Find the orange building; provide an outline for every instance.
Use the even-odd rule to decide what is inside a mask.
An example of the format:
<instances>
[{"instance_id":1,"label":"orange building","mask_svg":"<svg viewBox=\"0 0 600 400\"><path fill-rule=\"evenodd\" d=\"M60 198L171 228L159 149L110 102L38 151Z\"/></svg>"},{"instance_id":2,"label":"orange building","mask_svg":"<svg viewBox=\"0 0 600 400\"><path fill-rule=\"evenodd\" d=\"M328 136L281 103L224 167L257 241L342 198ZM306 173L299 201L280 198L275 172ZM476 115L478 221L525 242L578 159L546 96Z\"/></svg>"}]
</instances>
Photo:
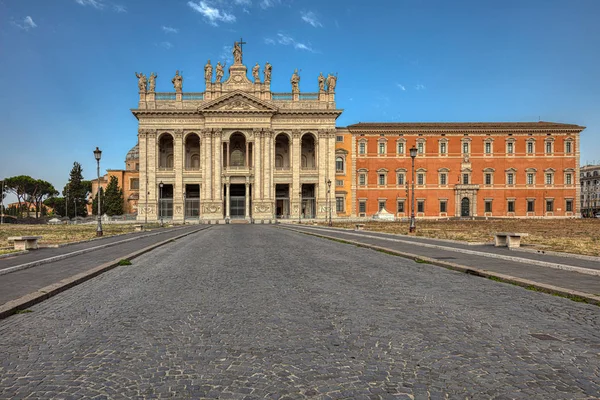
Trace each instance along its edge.
<instances>
[{"instance_id":1,"label":"orange building","mask_svg":"<svg viewBox=\"0 0 600 400\"><path fill-rule=\"evenodd\" d=\"M409 150L414 147L418 155L414 158L415 215L420 218L463 217L580 217L579 152L579 134L585 127L576 125L545 122L530 123L360 123L337 129L336 150L336 207L338 217L352 216L368 218L383 208L399 217L409 217L411 210L412 161Z\"/></svg>"}]
</instances>

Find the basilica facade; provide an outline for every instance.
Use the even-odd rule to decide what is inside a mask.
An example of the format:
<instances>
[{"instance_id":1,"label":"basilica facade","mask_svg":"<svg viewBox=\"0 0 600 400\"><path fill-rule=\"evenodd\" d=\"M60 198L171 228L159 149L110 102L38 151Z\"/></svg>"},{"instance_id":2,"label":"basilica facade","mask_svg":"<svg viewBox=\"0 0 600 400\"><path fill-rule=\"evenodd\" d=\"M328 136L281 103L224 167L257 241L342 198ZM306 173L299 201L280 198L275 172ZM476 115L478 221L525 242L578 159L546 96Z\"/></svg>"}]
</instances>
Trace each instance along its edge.
<instances>
[{"instance_id":1,"label":"basilica facade","mask_svg":"<svg viewBox=\"0 0 600 400\"><path fill-rule=\"evenodd\" d=\"M252 66L250 79L242 58L242 45L236 41L233 50L234 64L229 67L226 78L224 65L207 63L204 67L206 88L204 92L184 92L183 77L177 72L172 80L174 92L160 93L155 91L157 75L138 74L139 104L132 112L139 122L136 167L138 175L137 218L141 221L171 220L176 223L188 221L271 221L277 219L312 219L370 217L384 209L398 217L409 216L411 185L415 181L415 214L419 217L487 216L492 217L579 217L579 135L584 126L552 123L362 123L336 128L336 120L342 113L335 101L336 75L317 76L318 92L301 92L298 71L291 73L291 92L275 93L270 90L272 65ZM412 147L416 158L409 156Z\"/></svg>"}]
</instances>

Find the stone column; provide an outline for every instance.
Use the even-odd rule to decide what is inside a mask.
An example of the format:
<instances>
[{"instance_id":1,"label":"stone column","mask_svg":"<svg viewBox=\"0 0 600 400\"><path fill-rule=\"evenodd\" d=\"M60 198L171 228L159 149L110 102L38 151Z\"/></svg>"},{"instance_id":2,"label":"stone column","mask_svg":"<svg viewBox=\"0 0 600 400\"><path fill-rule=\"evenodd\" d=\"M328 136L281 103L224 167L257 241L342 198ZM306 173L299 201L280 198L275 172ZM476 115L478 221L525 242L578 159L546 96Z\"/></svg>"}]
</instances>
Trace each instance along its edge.
<instances>
[{"instance_id":1,"label":"stone column","mask_svg":"<svg viewBox=\"0 0 600 400\"><path fill-rule=\"evenodd\" d=\"M214 193L214 199L222 200L222 162L222 129L217 129L214 133L214 150L215 154L214 171L214 180L213 184L215 188L220 188L217 193Z\"/></svg>"},{"instance_id":2,"label":"stone column","mask_svg":"<svg viewBox=\"0 0 600 400\"><path fill-rule=\"evenodd\" d=\"M210 145L210 133L208 129L205 129L202 133L201 143L202 157L203 181L203 196L203 201L211 200L211 178Z\"/></svg>"},{"instance_id":3,"label":"stone column","mask_svg":"<svg viewBox=\"0 0 600 400\"><path fill-rule=\"evenodd\" d=\"M183 157L184 153L183 138L183 130L177 128L174 133L174 165L175 179L173 191L173 222L183 222L184 218L184 201L183 194L184 190L183 183Z\"/></svg>"},{"instance_id":4,"label":"stone column","mask_svg":"<svg viewBox=\"0 0 600 400\"><path fill-rule=\"evenodd\" d=\"M157 200L158 199L157 192L156 170L157 168L156 156L157 152L157 141L156 139L157 135L156 130L149 130L147 136L146 155L146 162L148 181L148 206L150 211L147 219L156 221L158 219Z\"/></svg>"},{"instance_id":5,"label":"stone column","mask_svg":"<svg viewBox=\"0 0 600 400\"><path fill-rule=\"evenodd\" d=\"M246 178L245 189L245 218L248 219L250 218L250 206L249 202L250 198L249 193L249 186L248 177Z\"/></svg>"},{"instance_id":6,"label":"stone column","mask_svg":"<svg viewBox=\"0 0 600 400\"><path fill-rule=\"evenodd\" d=\"M263 164L261 147L262 149L262 140L263 132L258 129L254 129L253 133L254 139L254 164L253 162L254 170L254 190L253 197L256 199L263 199L264 195L262 188Z\"/></svg>"},{"instance_id":7,"label":"stone column","mask_svg":"<svg viewBox=\"0 0 600 400\"><path fill-rule=\"evenodd\" d=\"M290 197L291 214L297 218L298 214L300 211L300 199L299 193L301 190L300 178L301 162L301 131L296 129L292 131L292 139L291 158L290 162L292 170L292 183Z\"/></svg>"},{"instance_id":8,"label":"stone column","mask_svg":"<svg viewBox=\"0 0 600 400\"><path fill-rule=\"evenodd\" d=\"M148 211L146 204L148 198L147 171L147 164L146 159L147 153L146 149L147 143L147 131L145 130L139 129L138 138L139 160L139 195L138 208L137 221L145 222Z\"/></svg>"},{"instance_id":9,"label":"stone column","mask_svg":"<svg viewBox=\"0 0 600 400\"><path fill-rule=\"evenodd\" d=\"M323 130L319 130L317 135L316 150L315 148L316 158L316 162L318 173L318 179L316 199L317 207L316 218L325 218L327 215L326 207L328 206L327 199L327 185L326 180L333 178L328 175L327 164L327 132Z\"/></svg>"},{"instance_id":10,"label":"stone column","mask_svg":"<svg viewBox=\"0 0 600 400\"><path fill-rule=\"evenodd\" d=\"M264 135L265 147L265 152L264 156L265 162L262 175L264 182L265 193L264 197L272 201L272 186L274 166L274 155L273 136L274 132L271 130L266 130Z\"/></svg>"},{"instance_id":11,"label":"stone column","mask_svg":"<svg viewBox=\"0 0 600 400\"><path fill-rule=\"evenodd\" d=\"M230 184L228 180L226 183L226 218L229 219L230 219Z\"/></svg>"},{"instance_id":12,"label":"stone column","mask_svg":"<svg viewBox=\"0 0 600 400\"><path fill-rule=\"evenodd\" d=\"M249 143L248 139L246 139L245 144L245 167L248 168L249 166L248 157L249 159Z\"/></svg>"},{"instance_id":13,"label":"stone column","mask_svg":"<svg viewBox=\"0 0 600 400\"><path fill-rule=\"evenodd\" d=\"M225 144L225 169L228 169L229 165L229 142L224 142Z\"/></svg>"}]
</instances>

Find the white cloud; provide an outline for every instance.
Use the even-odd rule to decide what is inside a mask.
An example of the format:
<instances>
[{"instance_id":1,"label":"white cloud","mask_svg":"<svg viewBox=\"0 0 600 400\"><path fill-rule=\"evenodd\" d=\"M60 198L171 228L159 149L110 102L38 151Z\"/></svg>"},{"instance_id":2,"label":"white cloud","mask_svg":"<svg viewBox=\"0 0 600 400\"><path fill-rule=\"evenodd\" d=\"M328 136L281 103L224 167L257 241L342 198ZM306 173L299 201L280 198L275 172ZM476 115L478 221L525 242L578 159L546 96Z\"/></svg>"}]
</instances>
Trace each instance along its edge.
<instances>
[{"instance_id":1,"label":"white cloud","mask_svg":"<svg viewBox=\"0 0 600 400\"><path fill-rule=\"evenodd\" d=\"M162 30L166 33L178 33L178 29L177 28L169 27L163 25L162 28Z\"/></svg>"},{"instance_id":2,"label":"white cloud","mask_svg":"<svg viewBox=\"0 0 600 400\"><path fill-rule=\"evenodd\" d=\"M164 41L159 43L159 46L167 50L171 49L173 46L172 42Z\"/></svg>"},{"instance_id":3,"label":"white cloud","mask_svg":"<svg viewBox=\"0 0 600 400\"><path fill-rule=\"evenodd\" d=\"M421 84L417 84L415 87L416 90L425 90L426 88L425 86Z\"/></svg>"},{"instance_id":4,"label":"white cloud","mask_svg":"<svg viewBox=\"0 0 600 400\"><path fill-rule=\"evenodd\" d=\"M118 13L126 13L127 11L126 7L121 5L115 4L113 6L113 10Z\"/></svg>"},{"instance_id":5,"label":"white cloud","mask_svg":"<svg viewBox=\"0 0 600 400\"><path fill-rule=\"evenodd\" d=\"M284 45L292 45L296 49L309 51L314 53L314 51L310 45L298 42L290 36L286 35L282 33L277 33L277 43ZM275 40L269 38L265 38L265 43L270 44L275 44Z\"/></svg>"},{"instance_id":6,"label":"white cloud","mask_svg":"<svg viewBox=\"0 0 600 400\"><path fill-rule=\"evenodd\" d=\"M85 6L89 5L93 7L98 9L102 9L104 6L102 0L75 0L77 3L83 6Z\"/></svg>"},{"instance_id":7,"label":"white cloud","mask_svg":"<svg viewBox=\"0 0 600 400\"><path fill-rule=\"evenodd\" d=\"M301 12L301 19L314 27L322 27L321 23L318 19L314 12L310 11L306 12Z\"/></svg>"},{"instance_id":8,"label":"white cloud","mask_svg":"<svg viewBox=\"0 0 600 400\"><path fill-rule=\"evenodd\" d=\"M236 5L240 5L249 6L253 3L252 2L251 0L234 0L234 2Z\"/></svg>"},{"instance_id":9,"label":"white cloud","mask_svg":"<svg viewBox=\"0 0 600 400\"><path fill-rule=\"evenodd\" d=\"M280 4L280 0L261 0L260 3L259 2L261 8L266 9L272 7L273 7L278 4Z\"/></svg>"},{"instance_id":10,"label":"white cloud","mask_svg":"<svg viewBox=\"0 0 600 400\"><path fill-rule=\"evenodd\" d=\"M395 84L397 85L397 87L403 91L407 90L406 89L405 86L399 83Z\"/></svg>"},{"instance_id":11,"label":"white cloud","mask_svg":"<svg viewBox=\"0 0 600 400\"><path fill-rule=\"evenodd\" d=\"M38 27L37 26L37 25L30 16L26 16L21 23L14 21L11 23L20 29L27 31L30 29Z\"/></svg>"},{"instance_id":12,"label":"white cloud","mask_svg":"<svg viewBox=\"0 0 600 400\"><path fill-rule=\"evenodd\" d=\"M197 3L193 1L188 1L188 5L195 11L203 15L206 20L213 26L218 26L218 22L224 22L231 23L236 21L236 17L232 14L230 14L223 10L213 7L209 6L205 1L200 1Z\"/></svg>"},{"instance_id":13,"label":"white cloud","mask_svg":"<svg viewBox=\"0 0 600 400\"><path fill-rule=\"evenodd\" d=\"M233 49L231 45L224 45L222 48L221 52L217 61L223 61L225 65L229 65L233 64L233 58L232 49Z\"/></svg>"},{"instance_id":14,"label":"white cloud","mask_svg":"<svg viewBox=\"0 0 600 400\"><path fill-rule=\"evenodd\" d=\"M275 40L274 40L270 38L265 38L264 41L264 43L270 45L274 45L276 44Z\"/></svg>"}]
</instances>

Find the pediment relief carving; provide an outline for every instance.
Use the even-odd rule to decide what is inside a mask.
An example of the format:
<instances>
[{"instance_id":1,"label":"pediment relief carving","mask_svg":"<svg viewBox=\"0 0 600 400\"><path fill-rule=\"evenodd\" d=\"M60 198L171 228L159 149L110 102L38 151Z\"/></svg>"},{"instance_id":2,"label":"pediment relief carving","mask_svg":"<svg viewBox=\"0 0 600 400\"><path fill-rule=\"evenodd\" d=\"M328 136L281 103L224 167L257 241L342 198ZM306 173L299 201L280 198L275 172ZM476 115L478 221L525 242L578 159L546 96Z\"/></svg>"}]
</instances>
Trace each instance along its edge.
<instances>
[{"instance_id":1,"label":"pediment relief carving","mask_svg":"<svg viewBox=\"0 0 600 400\"><path fill-rule=\"evenodd\" d=\"M237 91L220 97L204 104L198 107L199 112L266 112L273 113L278 111L277 107L244 92Z\"/></svg>"}]
</instances>

